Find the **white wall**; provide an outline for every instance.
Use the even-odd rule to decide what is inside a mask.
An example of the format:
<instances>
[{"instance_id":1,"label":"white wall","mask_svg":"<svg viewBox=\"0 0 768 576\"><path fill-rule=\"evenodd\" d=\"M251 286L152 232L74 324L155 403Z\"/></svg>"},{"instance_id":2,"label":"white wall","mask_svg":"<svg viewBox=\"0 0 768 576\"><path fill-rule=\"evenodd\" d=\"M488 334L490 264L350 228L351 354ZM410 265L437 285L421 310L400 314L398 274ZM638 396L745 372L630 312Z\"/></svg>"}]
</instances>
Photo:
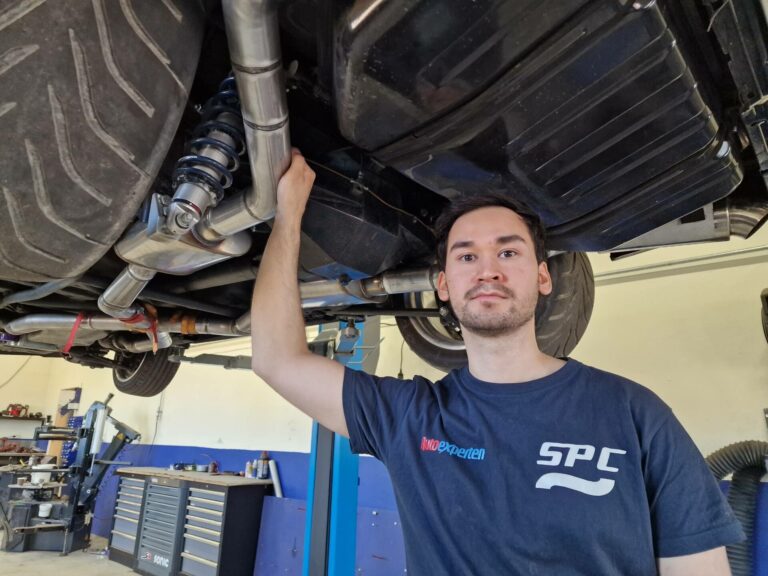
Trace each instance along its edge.
<instances>
[{"instance_id":1,"label":"white wall","mask_svg":"<svg viewBox=\"0 0 768 576\"><path fill-rule=\"evenodd\" d=\"M28 404L30 413L41 412L45 415L54 413L49 397L50 385L50 363L45 359L33 357L10 355L0 355L0 411L5 410L10 403ZM31 437L35 427L40 425L40 422L0 420L0 437Z\"/></svg>"}]
</instances>

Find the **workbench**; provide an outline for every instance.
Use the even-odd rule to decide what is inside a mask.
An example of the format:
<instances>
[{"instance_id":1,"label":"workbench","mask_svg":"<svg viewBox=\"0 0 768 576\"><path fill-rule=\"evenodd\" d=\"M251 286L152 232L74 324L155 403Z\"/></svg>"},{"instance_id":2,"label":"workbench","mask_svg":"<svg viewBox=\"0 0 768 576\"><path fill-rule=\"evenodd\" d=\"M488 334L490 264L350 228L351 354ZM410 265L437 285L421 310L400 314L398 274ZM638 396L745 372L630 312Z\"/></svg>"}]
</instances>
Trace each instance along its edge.
<instances>
[{"instance_id":1,"label":"workbench","mask_svg":"<svg viewBox=\"0 0 768 576\"><path fill-rule=\"evenodd\" d=\"M263 497L271 489L272 481L247 478L222 474L141 467L125 467L117 470L119 484L109 543L111 559L133 568L138 573L155 576L168 576L180 574L188 576L252 576L260 526Z\"/></svg>"}]
</instances>

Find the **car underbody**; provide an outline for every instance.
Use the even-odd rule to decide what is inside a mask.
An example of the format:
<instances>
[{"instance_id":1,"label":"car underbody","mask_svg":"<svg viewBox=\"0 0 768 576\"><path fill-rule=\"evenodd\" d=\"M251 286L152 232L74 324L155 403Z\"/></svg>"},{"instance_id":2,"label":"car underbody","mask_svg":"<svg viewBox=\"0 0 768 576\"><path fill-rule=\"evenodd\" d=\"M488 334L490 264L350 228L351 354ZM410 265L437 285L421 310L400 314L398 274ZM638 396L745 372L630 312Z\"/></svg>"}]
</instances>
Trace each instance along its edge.
<instances>
[{"instance_id":1,"label":"car underbody","mask_svg":"<svg viewBox=\"0 0 768 576\"><path fill-rule=\"evenodd\" d=\"M329 2L316 0L149 3L144 6L98 1L5 14L9 23L28 21L25 29L10 28L0 45L0 74L38 56L31 31L54 19L70 23L48 70L9 77L0 91L0 130L5 131L8 151L0 162L4 236L0 243L0 352L65 358L88 366L113 368L118 388L150 360L204 341L248 335L251 288L269 232L277 181L289 162L291 145L299 147L318 176L304 219L299 276L305 321L312 323L394 314L411 347L433 364L448 368L461 360L461 337L451 313L434 299L434 223L441 210L455 198L489 192L508 196L539 216L547 230L552 269L560 272L570 308L544 301L537 312L537 329L566 314L566 327L540 343L548 353L567 355L587 326L594 292L586 252L609 251L617 256L668 245L749 237L768 215L768 147L763 131L766 106L766 20L759 2L679 1L578 1L445 3L435 0ZM27 90L29 107L15 105Z\"/></svg>"}]
</instances>

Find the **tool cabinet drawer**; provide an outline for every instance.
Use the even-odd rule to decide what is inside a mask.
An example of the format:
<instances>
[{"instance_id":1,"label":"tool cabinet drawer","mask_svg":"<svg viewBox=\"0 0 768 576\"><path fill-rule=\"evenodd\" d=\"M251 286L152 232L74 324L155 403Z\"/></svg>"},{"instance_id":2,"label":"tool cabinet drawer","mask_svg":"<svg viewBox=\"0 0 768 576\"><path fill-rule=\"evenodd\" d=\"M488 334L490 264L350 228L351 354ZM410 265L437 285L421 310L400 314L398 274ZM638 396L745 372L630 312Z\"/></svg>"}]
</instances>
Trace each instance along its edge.
<instances>
[{"instance_id":1,"label":"tool cabinet drawer","mask_svg":"<svg viewBox=\"0 0 768 576\"><path fill-rule=\"evenodd\" d=\"M216 500L199 496L189 496L189 505L194 506L198 508L202 508L206 510L216 511L220 512L224 510L224 503Z\"/></svg>"},{"instance_id":2,"label":"tool cabinet drawer","mask_svg":"<svg viewBox=\"0 0 768 576\"><path fill-rule=\"evenodd\" d=\"M218 562L220 551L219 543L202 537L187 533L184 538L184 551L189 553L197 557L205 559L214 562Z\"/></svg>"},{"instance_id":3,"label":"tool cabinet drawer","mask_svg":"<svg viewBox=\"0 0 768 576\"><path fill-rule=\"evenodd\" d=\"M188 521L185 525L185 533L204 538L216 542L221 542L221 531L215 527L210 525L207 525L197 522L192 523Z\"/></svg>"},{"instance_id":4,"label":"tool cabinet drawer","mask_svg":"<svg viewBox=\"0 0 768 576\"><path fill-rule=\"evenodd\" d=\"M134 536L114 530L111 531L111 547L122 551L131 554L134 552L135 548L135 536Z\"/></svg>"},{"instance_id":5,"label":"tool cabinet drawer","mask_svg":"<svg viewBox=\"0 0 768 576\"><path fill-rule=\"evenodd\" d=\"M182 552L181 573L190 576L217 576L218 572L218 567L216 563L197 557L186 552Z\"/></svg>"},{"instance_id":6,"label":"tool cabinet drawer","mask_svg":"<svg viewBox=\"0 0 768 576\"><path fill-rule=\"evenodd\" d=\"M211 510L203 508L196 506L190 505L187 509L187 514L192 517L198 518L203 520L207 520L216 521L220 523L223 517L223 512L215 510Z\"/></svg>"},{"instance_id":7,"label":"tool cabinet drawer","mask_svg":"<svg viewBox=\"0 0 768 576\"><path fill-rule=\"evenodd\" d=\"M138 520L129 519L129 518L118 515L115 515L114 519L114 523L113 530L134 536L135 536L138 530Z\"/></svg>"}]
</instances>

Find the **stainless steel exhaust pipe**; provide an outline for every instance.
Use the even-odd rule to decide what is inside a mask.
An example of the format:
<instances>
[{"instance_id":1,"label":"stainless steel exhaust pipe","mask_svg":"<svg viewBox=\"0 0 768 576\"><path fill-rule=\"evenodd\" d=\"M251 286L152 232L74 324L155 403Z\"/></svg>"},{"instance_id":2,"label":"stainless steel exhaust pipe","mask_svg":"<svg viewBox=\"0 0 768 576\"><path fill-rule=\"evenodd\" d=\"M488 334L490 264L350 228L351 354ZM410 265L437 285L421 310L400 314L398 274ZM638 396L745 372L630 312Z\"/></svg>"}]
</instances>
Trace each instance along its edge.
<instances>
[{"instance_id":1,"label":"stainless steel exhaust pipe","mask_svg":"<svg viewBox=\"0 0 768 576\"><path fill-rule=\"evenodd\" d=\"M337 280L325 280L301 284L302 308L335 307L375 303L381 303L388 295L416 292L435 291L438 270L434 268L424 268L413 270L388 272L378 276L344 283ZM157 327L160 348L170 346L172 341L168 334L200 334L230 336L247 336L250 332L250 311L236 319L227 319L189 315L179 318L160 320ZM13 335L20 335L48 330L61 331L71 330L77 318L71 314L31 314L5 323L4 331ZM79 329L107 332L121 332L136 331L137 325L105 315L84 317ZM151 344L134 342L129 344L127 340L120 340L129 351L145 351L151 349Z\"/></svg>"},{"instance_id":2,"label":"stainless steel exhaust pipe","mask_svg":"<svg viewBox=\"0 0 768 576\"><path fill-rule=\"evenodd\" d=\"M145 313L140 306L134 306L134 302L144 288L156 276L156 271L130 263L101 295L98 300L98 306L101 311L117 319L129 319ZM141 325L142 328L149 327Z\"/></svg>"},{"instance_id":3,"label":"stainless steel exhaust pipe","mask_svg":"<svg viewBox=\"0 0 768 576\"><path fill-rule=\"evenodd\" d=\"M222 5L230 54L242 107L253 184L251 189L226 199L218 206L208 211L204 219L196 228L196 234L205 240L214 241L274 218L277 183L290 164L291 159L287 106L283 78L277 15L277 2L273 0L223 0Z\"/></svg>"}]
</instances>

